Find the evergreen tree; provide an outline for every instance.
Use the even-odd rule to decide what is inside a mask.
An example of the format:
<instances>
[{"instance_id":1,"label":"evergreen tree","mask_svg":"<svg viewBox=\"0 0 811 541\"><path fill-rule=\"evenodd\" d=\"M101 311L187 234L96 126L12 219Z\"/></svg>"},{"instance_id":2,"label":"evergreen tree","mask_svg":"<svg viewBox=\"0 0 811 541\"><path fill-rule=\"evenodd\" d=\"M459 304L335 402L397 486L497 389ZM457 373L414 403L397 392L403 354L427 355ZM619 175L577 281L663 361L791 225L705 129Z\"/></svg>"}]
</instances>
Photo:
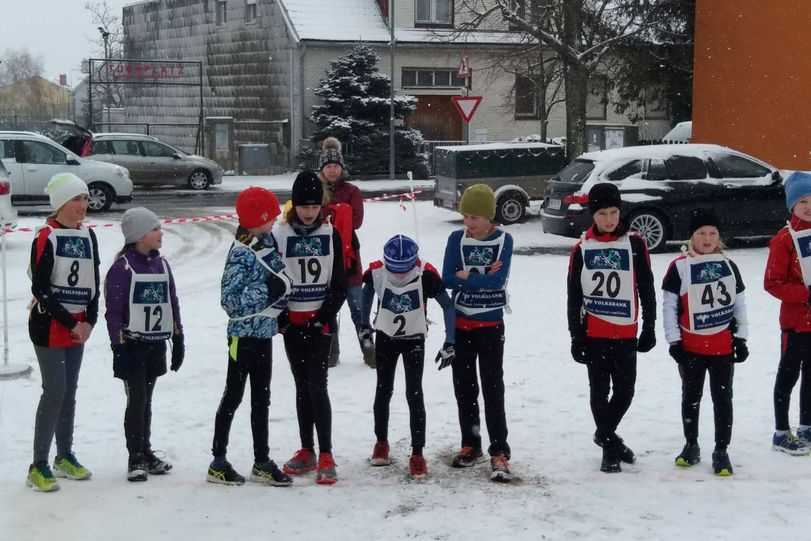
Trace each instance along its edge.
<instances>
[{"instance_id":1,"label":"evergreen tree","mask_svg":"<svg viewBox=\"0 0 811 541\"><path fill-rule=\"evenodd\" d=\"M379 57L368 44L358 43L343 56L330 62L330 69L315 91L322 103L314 106L311 119L317 127L311 138L312 145L301 154L305 158L319 154L322 140L329 136L337 137L344 145L344 156L348 171L353 174L376 174L389 172L389 120L390 78L377 69ZM411 170L416 178L426 178L428 173L426 156L420 152L423 140L419 131L400 125L395 130L395 171L399 175ZM395 118L401 120L416 108L417 98L406 95L395 95Z\"/></svg>"}]
</instances>

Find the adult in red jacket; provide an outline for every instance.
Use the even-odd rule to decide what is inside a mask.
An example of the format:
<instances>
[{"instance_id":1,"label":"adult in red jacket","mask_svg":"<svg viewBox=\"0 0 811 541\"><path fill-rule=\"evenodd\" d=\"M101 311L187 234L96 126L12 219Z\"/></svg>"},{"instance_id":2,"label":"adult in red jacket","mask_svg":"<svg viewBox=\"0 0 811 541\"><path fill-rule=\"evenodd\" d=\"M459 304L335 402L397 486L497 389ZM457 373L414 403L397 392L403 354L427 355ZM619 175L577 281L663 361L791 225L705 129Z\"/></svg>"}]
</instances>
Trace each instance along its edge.
<instances>
[{"instance_id":1,"label":"adult in red jacket","mask_svg":"<svg viewBox=\"0 0 811 541\"><path fill-rule=\"evenodd\" d=\"M351 262L347 267L348 284L347 299L351 316L366 364L372 368L375 367L374 346L372 340L363 340L361 323L362 281L363 268L360 256L360 245L356 232L362 226L364 213L362 196L359 189L348 181L349 176L346 170L340 141L334 137L327 137L322 144L322 151L319 157L320 178L323 184L328 214L333 211L332 206L342 203L349 205L352 211L352 229L351 240L343 244L351 244L352 254L345 257ZM336 325L330 357L330 366L338 365L340 349L337 329Z\"/></svg>"},{"instance_id":2,"label":"adult in red jacket","mask_svg":"<svg viewBox=\"0 0 811 541\"><path fill-rule=\"evenodd\" d=\"M779 320L781 332L781 356L777 372L774 389L775 432L773 438L773 449L795 455L811 453L811 297L809 293L811 282L811 174L796 171L788 177L785 183L787 207L792 214L789 224L778 232L769 242L769 255L764 278L764 286L767 292L781 300ZM800 418L796 438L791 432L789 422L789 409L791 392L800 377Z\"/></svg>"}]
</instances>

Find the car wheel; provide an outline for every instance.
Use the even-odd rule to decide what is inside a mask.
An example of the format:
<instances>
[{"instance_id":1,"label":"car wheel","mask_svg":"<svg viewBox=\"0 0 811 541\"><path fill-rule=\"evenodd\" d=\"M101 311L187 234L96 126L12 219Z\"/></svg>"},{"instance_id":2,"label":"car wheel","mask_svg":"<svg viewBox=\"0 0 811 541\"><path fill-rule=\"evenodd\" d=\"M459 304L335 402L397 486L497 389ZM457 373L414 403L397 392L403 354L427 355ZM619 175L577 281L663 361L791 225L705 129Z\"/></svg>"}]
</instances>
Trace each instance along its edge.
<instances>
[{"instance_id":1,"label":"car wheel","mask_svg":"<svg viewBox=\"0 0 811 541\"><path fill-rule=\"evenodd\" d=\"M520 222L524 218L528 203L524 195L517 191L510 191L499 196L497 203L496 214L496 220L503 225L507 225Z\"/></svg>"},{"instance_id":2,"label":"car wheel","mask_svg":"<svg viewBox=\"0 0 811 541\"><path fill-rule=\"evenodd\" d=\"M109 209L113 202L114 197L112 189L108 186L102 183L92 183L88 185L89 193L89 201L88 210L92 212L99 212Z\"/></svg>"},{"instance_id":3,"label":"car wheel","mask_svg":"<svg viewBox=\"0 0 811 541\"><path fill-rule=\"evenodd\" d=\"M659 214L653 211L644 210L632 214L629 221L629 229L638 232L644 240L650 252L654 252L662 250L666 245L669 235L667 223Z\"/></svg>"},{"instance_id":4,"label":"car wheel","mask_svg":"<svg viewBox=\"0 0 811 541\"><path fill-rule=\"evenodd\" d=\"M189 177L188 181L188 185L191 189L198 190L203 190L207 189L211 182L211 178L208 172L201 170L195 170Z\"/></svg>"}]
</instances>

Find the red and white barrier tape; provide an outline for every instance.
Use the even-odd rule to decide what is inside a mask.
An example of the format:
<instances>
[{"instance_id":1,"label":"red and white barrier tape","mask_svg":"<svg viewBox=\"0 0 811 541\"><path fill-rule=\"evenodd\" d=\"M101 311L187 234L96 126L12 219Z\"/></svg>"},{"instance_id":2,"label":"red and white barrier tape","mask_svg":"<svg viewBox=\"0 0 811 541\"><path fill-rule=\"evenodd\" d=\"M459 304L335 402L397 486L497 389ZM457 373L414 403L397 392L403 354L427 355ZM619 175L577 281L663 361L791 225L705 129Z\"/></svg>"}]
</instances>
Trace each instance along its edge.
<instances>
[{"instance_id":1,"label":"red and white barrier tape","mask_svg":"<svg viewBox=\"0 0 811 541\"><path fill-rule=\"evenodd\" d=\"M166 218L160 221L164 224L208 222L214 221L229 220L238 219L238 214L221 214L201 217L179 218ZM365 198L363 202L374 202L395 199L400 199L401 207L405 210L402 204L403 199L413 200L417 194L422 192L421 188L413 191L394 194L385 194L379 197ZM14 229L8 228L2 229L3 233L24 232L34 232L38 229L27 227L22 227ZM85 224L89 228L106 228L119 226L119 223Z\"/></svg>"}]
</instances>

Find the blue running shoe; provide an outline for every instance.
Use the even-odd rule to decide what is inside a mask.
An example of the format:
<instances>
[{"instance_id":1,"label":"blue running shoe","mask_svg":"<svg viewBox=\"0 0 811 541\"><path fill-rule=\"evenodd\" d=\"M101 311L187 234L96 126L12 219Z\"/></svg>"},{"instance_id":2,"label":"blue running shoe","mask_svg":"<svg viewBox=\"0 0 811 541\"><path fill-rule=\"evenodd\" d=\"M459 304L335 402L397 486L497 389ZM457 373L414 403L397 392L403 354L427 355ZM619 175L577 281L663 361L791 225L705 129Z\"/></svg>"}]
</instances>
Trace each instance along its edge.
<instances>
[{"instance_id":1,"label":"blue running shoe","mask_svg":"<svg viewBox=\"0 0 811 541\"><path fill-rule=\"evenodd\" d=\"M802 441L798 439L789 431L783 434L775 433L773 437L772 448L774 451L778 451L797 456L806 455L811 453L811 449Z\"/></svg>"},{"instance_id":2,"label":"blue running shoe","mask_svg":"<svg viewBox=\"0 0 811 541\"><path fill-rule=\"evenodd\" d=\"M727 452L725 451L717 450L712 453L712 464L715 475L720 476L731 476L733 473L733 469Z\"/></svg>"}]
</instances>

